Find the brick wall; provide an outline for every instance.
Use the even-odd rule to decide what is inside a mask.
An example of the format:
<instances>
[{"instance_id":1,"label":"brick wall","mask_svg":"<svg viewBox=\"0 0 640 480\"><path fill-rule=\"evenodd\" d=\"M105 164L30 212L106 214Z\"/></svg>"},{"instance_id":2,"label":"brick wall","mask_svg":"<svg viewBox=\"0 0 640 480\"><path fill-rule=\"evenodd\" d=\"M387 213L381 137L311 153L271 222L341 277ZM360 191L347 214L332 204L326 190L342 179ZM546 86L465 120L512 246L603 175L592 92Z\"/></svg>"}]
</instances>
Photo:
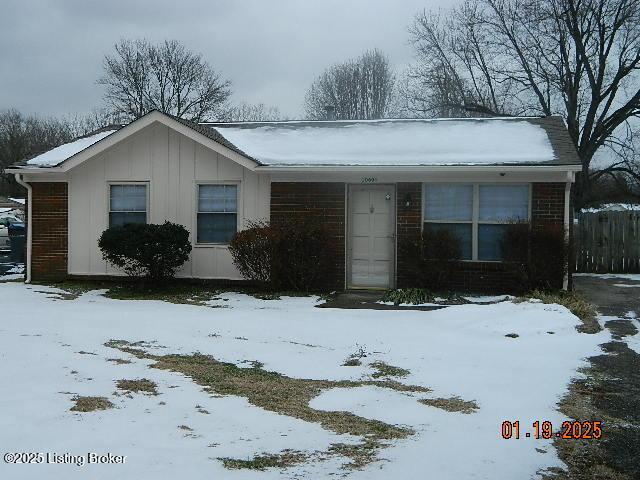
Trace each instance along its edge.
<instances>
[{"instance_id":1,"label":"brick wall","mask_svg":"<svg viewBox=\"0 0 640 480\"><path fill-rule=\"evenodd\" d=\"M272 182L271 187L271 221L275 223L295 216L309 213L317 215L323 218L331 237L331 264L324 287L330 290L343 290L345 286L345 184L337 182Z\"/></svg>"},{"instance_id":2,"label":"brick wall","mask_svg":"<svg viewBox=\"0 0 640 480\"><path fill-rule=\"evenodd\" d=\"M67 184L62 182L53 182L41 183L37 182L31 184L32 190L32 223L27 227L32 229L32 252L31 271L33 280L52 280L65 278L67 274L68 242L68 193Z\"/></svg>"},{"instance_id":3,"label":"brick wall","mask_svg":"<svg viewBox=\"0 0 640 480\"><path fill-rule=\"evenodd\" d=\"M565 183L532 183L532 196L531 215L532 227L536 229L545 228L549 226L564 228L564 217Z\"/></svg>"},{"instance_id":4,"label":"brick wall","mask_svg":"<svg viewBox=\"0 0 640 480\"><path fill-rule=\"evenodd\" d=\"M495 262L460 262L448 285L443 285L443 289L480 292L497 292L518 293L523 280L518 268L512 264ZM534 229L564 229L564 205L565 183L532 183L531 223ZM421 231L421 183L397 183L397 215L398 219L397 236L398 244ZM402 248L398 248L397 261L397 288L416 287L416 281L411 275L407 266L410 259L402 257ZM410 206L406 208L405 204L407 197L411 197ZM559 288L562 284L562 279L558 278L555 285Z\"/></svg>"},{"instance_id":5,"label":"brick wall","mask_svg":"<svg viewBox=\"0 0 640 480\"><path fill-rule=\"evenodd\" d=\"M404 243L416 237L421 233L422 210L422 183L416 182L410 183L397 183L396 195L397 227L397 235L396 282L397 287L400 288L415 286L415 280L410 273L409 263L411 260L406 255L402 247Z\"/></svg>"}]
</instances>

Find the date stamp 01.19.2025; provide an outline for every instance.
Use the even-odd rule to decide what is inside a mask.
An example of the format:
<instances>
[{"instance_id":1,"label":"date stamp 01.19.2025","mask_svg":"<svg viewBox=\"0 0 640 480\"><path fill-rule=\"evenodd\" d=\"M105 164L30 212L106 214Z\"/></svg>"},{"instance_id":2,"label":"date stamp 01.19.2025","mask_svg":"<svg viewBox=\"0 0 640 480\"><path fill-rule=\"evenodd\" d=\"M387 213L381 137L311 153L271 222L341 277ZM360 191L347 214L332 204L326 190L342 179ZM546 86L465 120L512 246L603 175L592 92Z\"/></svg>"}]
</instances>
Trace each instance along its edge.
<instances>
[{"instance_id":1,"label":"date stamp 01.19.2025","mask_svg":"<svg viewBox=\"0 0 640 480\"><path fill-rule=\"evenodd\" d=\"M563 421L560 429L555 429L552 422L547 420L542 422L537 420L532 423L530 428L521 428L521 422L517 420L512 422L507 420L501 423L501 432L502 438L506 440L513 439L529 438L538 439L547 439L598 440L602 438L603 434L603 421Z\"/></svg>"},{"instance_id":2,"label":"date stamp 01.19.2025","mask_svg":"<svg viewBox=\"0 0 640 480\"><path fill-rule=\"evenodd\" d=\"M50 452L6 452L3 456L4 462L8 464L60 464L75 465L79 467L90 465L126 464L127 455L117 455L110 453L100 453L90 452L77 454Z\"/></svg>"}]
</instances>

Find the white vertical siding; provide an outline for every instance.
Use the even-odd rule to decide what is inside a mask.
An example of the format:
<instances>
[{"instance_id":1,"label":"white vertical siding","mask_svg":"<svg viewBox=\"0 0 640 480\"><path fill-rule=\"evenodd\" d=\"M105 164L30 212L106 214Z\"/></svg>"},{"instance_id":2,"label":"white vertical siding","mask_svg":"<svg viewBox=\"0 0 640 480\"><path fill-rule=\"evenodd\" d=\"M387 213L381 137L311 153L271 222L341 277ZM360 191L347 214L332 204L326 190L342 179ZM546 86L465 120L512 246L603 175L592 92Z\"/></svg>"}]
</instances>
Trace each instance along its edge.
<instances>
[{"instance_id":1,"label":"white vertical siding","mask_svg":"<svg viewBox=\"0 0 640 480\"><path fill-rule=\"evenodd\" d=\"M191 257L177 274L182 277L240 279L226 246L195 246L196 190L198 182L238 182L239 188L238 225L245 225L249 220L269 219L270 180L267 174L259 175L163 125L154 124L69 171L69 273L80 275L119 274L105 263L97 246L97 240L108 224L108 183L113 182L149 182L149 221L160 224L166 220L184 225L191 233L193 248Z\"/></svg>"}]
</instances>

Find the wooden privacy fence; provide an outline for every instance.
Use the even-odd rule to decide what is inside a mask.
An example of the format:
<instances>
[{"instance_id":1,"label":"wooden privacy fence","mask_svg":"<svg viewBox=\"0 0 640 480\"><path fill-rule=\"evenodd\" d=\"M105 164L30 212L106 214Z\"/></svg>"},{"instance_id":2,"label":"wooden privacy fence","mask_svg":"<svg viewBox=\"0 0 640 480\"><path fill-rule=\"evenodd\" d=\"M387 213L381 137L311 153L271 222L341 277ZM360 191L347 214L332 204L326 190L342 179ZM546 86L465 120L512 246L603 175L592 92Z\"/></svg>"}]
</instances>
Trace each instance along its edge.
<instances>
[{"instance_id":1,"label":"wooden privacy fence","mask_svg":"<svg viewBox=\"0 0 640 480\"><path fill-rule=\"evenodd\" d=\"M575 265L576 272L599 273L640 273L640 211L604 211L595 213L579 213L573 226Z\"/></svg>"}]
</instances>

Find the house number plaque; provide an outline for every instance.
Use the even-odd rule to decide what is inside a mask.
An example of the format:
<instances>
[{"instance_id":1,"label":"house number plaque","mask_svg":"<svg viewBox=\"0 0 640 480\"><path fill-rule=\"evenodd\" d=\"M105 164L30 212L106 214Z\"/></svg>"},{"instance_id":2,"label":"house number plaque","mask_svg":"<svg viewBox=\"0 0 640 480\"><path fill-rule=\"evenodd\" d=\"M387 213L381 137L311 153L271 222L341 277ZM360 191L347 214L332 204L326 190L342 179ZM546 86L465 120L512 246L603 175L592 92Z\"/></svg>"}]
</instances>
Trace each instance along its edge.
<instances>
[{"instance_id":1,"label":"house number plaque","mask_svg":"<svg viewBox=\"0 0 640 480\"><path fill-rule=\"evenodd\" d=\"M362 183L366 184L371 183L376 183L377 181L377 177L362 177L361 182Z\"/></svg>"}]
</instances>

